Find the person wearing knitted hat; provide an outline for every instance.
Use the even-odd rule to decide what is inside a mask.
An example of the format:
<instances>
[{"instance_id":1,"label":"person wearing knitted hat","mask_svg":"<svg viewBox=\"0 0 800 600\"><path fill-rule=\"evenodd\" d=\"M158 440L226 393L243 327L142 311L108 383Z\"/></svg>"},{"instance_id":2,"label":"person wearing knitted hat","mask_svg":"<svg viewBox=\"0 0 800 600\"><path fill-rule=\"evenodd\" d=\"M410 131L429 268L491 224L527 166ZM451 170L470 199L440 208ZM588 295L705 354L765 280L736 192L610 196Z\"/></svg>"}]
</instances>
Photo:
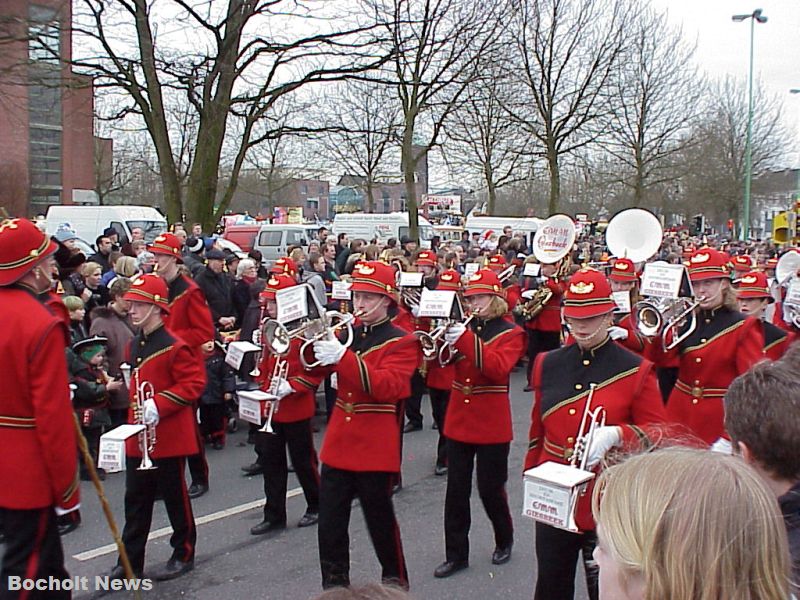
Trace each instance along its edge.
<instances>
[{"instance_id":1,"label":"person wearing knitted hat","mask_svg":"<svg viewBox=\"0 0 800 600\"><path fill-rule=\"evenodd\" d=\"M391 497L392 484L400 471L400 421L397 414L398 403L410 394L410 378L422 358L417 338L392 325L389 318L390 308L397 303L396 271L389 265L375 260L357 264L352 274L353 305L361 323L353 329L353 343L347 348L337 338L317 340L313 345L315 357L326 371L336 373L338 393L321 449L320 458L322 462L318 535L322 583L325 588L349 585L350 558L348 532L352 500L358 495L372 542L381 565L383 581L408 589L408 575L400 534Z\"/></svg>"},{"instance_id":2,"label":"person wearing knitted hat","mask_svg":"<svg viewBox=\"0 0 800 600\"><path fill-rule=\"evenodd\" d=\"M297 527L307 527L317 523L319 510L319 482L317 454L314 445L311 421L316 409L315 392L325 375L318 369L314 371L305 370L300 360L300 351L304 341L299 337L293 337L286 355L280 357L271 352L266 340L261 340L263 349L257 380L263 390L272 393L280 401L273 412L272 425L274 433L267 433L259 430L255 435L255 444L263 474L265 498L264 519L249 530L252 535L261 535L285 529L287 520L286 501L288 475L287 450L306 501L306 510ZM278 273L270 276L261 295L265 303L266 316L270 319L277 319L276 292L297 285L295 279L286 273ZM275 381L271 378L278 360L286 360L286 375Z\"/></svg>"},{"instance_id":3,"label":"person wearing knitted hat","mask_svg":"<svg viewBox=\"0 0 800 600\"><path fill-rule=\"evenodd\" d=\"M167 285L160 276L149 274L137 278L123 297L130 305L129 312L132 323L139 331L130 343L128 356L131 367L128 422L146 425L155 429L153 446L149 454L156 468L147 470L139 469L142 458L139 435L126 440L126 462L125 523L122 536L134 573L138 579L142 577L147 539L150 530L156 493L161 493L173 531L170 541L173 551L169 561L152 575L156 580L168 580L179 576L193 569L196 538L195 522L184 477L186 457L198 453L198 438L196 432L195 403L202 393L206 382L205 368L190 346L165 326L165 317L170 311ZM136 409L138 388L146 383L153 393L144 400L141 412ZM124 579L122 564L118 562L109 575L113 579Z\"/></svg>"},{"instance_id":4,"label":"person wearing knitted hat","mask_svg":"<svg viewBox=\"0 0 800 600\"><path fill-rule=\"evenodd\" d=\"M445 542L445 561L434 570L434 577L448 577L469 566L470 500L473 470L477 469L477 488L485 510L493 526L495 546L491 561L498 565L510 561L513 539L513 526L505 488L508 475L508 460L512 431L509 391L510 372L525 351L525 336L522 330L504 317L508 311L501 283L496 273L489 269L480 269L466 282L464 295L471 315L470 324L458 323L449 326L444 335L445 341L460 355L456 360L444 431L447 442L448 474L444 516Z\"/></svg>"},{"instance_id":5,"label":"person wearing knitted hat","mask_svg":"<svg viewBox=\"0 0 800 600\"><path fill-rule=\"evenodd\" d=\"M690 431L709 445L719 441L725 447L723 396L732 380L763 358L764 339L761 326L755 318L749 318L739 312L734 291L731 284L729 266L719 251L708 247L695 250L689 260L688 273L698 305L694 312L696 326L692 333L669 351L664 346L671 342L674 332L669 332L666 341L661 335L655 336L647 347L645 355L659 366L669 366L674 360L678 360L678 378L667 402L667 411L671 420L687 427Z\"/></svg>"},{"instance_id":6,"label":"person wearing knitted hat","mask_svg":"<svg viewBox=\"0 0 800 600\"><path fill-rule=\"evenodd\" d=\"M6 483L0 487L0 517L5 537L0 574L0 597L16 597L20 594L9 589L11 577L33 580L53 578L64 581L69 576L64 566L64 555L57 527L57 516L74 513L80 506L76 434L70 396L65 350L67 342L66 324L44 304L53 282L55 243L30 221L18 217L0 220L0 328L2 339L0 346L0 374L3 386L0 403L0 442L6 450L0 459L0 480Z\"/></svg>"},{"instance_id":7,"label":"person wearing knitted hat","mask_svg":"<svg viewBox=\"0 0 800 600\"><path fill-rule=\"evenodd\" d=\"M741 276L736 290L739 309L743 314L754 317L760 321L762 325L765 345L763 349L765 356L771 360L779 360L795 340L796 336L765 320L765 308L776 301L769 292L767 277L762 271L752 271Z\"/></svg>"},{"instance_id":8,"label":"person wearing knitted hat","mask_svg":"<svg viewBox=\"0 0 800 600\"><path fill-rule=\"evenodd\" d=\"M656 440L667 420L652 363L610 340L608 331L612 324L615 305L610 296L611 288L605 276L594 269L584 268L573 275L565 293L562 314L575 343L538 355L533 366L533 403L528 448L524 463L525 470L550 461L568 465L575 450L576 439L585 432L578 432L584 411L604 407L607 424L597 428L590 446L586 448L588 468L596 467L611 449L620 446L634 451ZM595 524L591 518L590 491L579 498L575 518L580 532L572 533L538 521L535 526L537 577L534 598L564 600L573 598L578 557L582 553L589 597L597 598L598 570L591 553L596 543Z\"/></svg>"}]
</instances>

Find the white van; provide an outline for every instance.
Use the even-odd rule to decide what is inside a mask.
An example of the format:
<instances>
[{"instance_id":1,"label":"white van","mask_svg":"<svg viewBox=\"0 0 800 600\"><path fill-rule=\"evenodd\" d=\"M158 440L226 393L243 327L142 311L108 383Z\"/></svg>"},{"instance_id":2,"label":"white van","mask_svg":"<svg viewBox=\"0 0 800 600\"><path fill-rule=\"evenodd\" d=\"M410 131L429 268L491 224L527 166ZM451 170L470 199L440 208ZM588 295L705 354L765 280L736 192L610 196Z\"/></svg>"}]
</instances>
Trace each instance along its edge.
<instances>
[{"instance_id":1,"label":"white van","mask_svg":"<svg viewBox=\"0 0 800 600\"><path fill-rule=\"evenodd\" d=\"M262 224L253 242L253 248L261 252L263 257L263 261L266 265L270 265L276 260L287 255L287 247L295 245L299 245L306 249L310 241L315 238L319 226L315 224Z\"/></svg>"},{"instance_id":2,"label":"white van","mask_svg":"<svg viewBox=\"0 0 800 600\"><path fill-rule=\"evenodd\" d=\"M112 205L106 206L54 205L49 207L46 217L46 232L53 236L61 224L68 223L76 231L78 236L93 244L106 228L112 227L119 233L119 243L123 244L129 242L131 238L131 230L137 227L143 229L146 242L151 242L160 234L167 230L167 223L165 217L154 208L146 206Z\"/></svg>"},{"instance_id":3,"label":"white van","mask_svg":"<svg viewBox=\"0 0 800 600\"><path fill-rule=\"evenodd\" d=\"M502 235L504 227L511 226L513 233L521 232L525 234L526 243L531 247L534 235L543 220L535 217L514 217L476 216L468 215L465 221L464 229L468 230L470 234L477 233L481 234L490 230L499 236Z\"/></svg>"},{"instance_id":4,"label":"white van","mask_svg":"<svg viewBox=\"0 0 800 600\"><path fill-rule=\"evenodd\" d=\"M358 213L341 213L336 215L332 224L332 232L337 235L341 233L346 233L350 239L363 239L368 242L375 238L384 243L391 238L395 238L399 241L401 237L409 235L409 215L405 212L379 213ZM420 242L420 247L430 247L430 241L434 234L432 224L420 214L418 219Z\"/></svg>"}]
</instances>

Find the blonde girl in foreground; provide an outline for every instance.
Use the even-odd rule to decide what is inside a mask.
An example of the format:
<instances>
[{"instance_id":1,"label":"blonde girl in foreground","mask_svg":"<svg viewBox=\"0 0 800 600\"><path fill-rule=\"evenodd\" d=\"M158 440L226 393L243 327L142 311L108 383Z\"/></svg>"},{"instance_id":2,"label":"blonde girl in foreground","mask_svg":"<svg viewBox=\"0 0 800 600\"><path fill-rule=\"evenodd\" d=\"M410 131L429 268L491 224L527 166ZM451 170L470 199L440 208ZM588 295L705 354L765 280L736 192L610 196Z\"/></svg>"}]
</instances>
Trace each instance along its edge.
<instances>
[{"instance_id":1,"label":"blonde girl in foreground","mask_svg":"<svg viewBox=\"0 0 800 600\"><path fill-rule=\"evenodd\" d=\"M777 503L753 470L738 458L707 451L684 448L670 448L633 457L604 471L594 491L593 508L598 528L598 545L593 554L600 567L599 592L601 600L789 600L789 556L785 528Z\"/></svg>"}]
</instances>

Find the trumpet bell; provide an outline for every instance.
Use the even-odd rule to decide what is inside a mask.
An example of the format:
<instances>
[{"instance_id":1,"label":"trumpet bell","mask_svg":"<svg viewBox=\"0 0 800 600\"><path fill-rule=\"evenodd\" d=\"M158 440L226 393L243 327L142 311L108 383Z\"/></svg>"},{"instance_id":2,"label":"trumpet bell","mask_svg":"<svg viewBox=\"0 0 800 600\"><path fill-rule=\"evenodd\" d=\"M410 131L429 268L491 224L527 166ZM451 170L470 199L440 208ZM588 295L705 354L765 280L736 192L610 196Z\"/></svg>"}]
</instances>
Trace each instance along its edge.
<instances>
[{"instance_id":1,"label":"trumpet bell","mask_svg":"<svg viewBox=\"0 0 800 600\"><path fill-rule=\"evenodd\" d=\"M281 355L288 352L291 344L291 335L284 325L274 320L269 320L264 327L262 338L270 349L272 353Z\"/></svg>"},{"instance_id":2,"label":"trumpet bell","mask_svg":"<svg viewBox=\"0 0 800 600\"><path fill-rule=\"evenodd\" d=\"M639 307L635 315L635 319L640 333L646 337L652 337L658 334L661 330L663 326L663 318L657 307L649 303L646 303Z\"/></svg>"}]
</instances>

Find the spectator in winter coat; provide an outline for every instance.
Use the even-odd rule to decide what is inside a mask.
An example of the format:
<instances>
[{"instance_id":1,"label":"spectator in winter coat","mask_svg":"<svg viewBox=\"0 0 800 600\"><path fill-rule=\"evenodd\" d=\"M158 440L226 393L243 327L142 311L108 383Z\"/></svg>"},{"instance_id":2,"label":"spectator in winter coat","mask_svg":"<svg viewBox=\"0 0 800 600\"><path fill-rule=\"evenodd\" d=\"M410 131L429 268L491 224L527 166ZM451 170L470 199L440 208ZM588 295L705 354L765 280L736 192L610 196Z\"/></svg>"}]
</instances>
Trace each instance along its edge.
<instances>
[{"instance_id":1,"label":"spectator in winter coat","mask_svg":"<svg viewBox=\"0 0 800 600\"><path fill-rule=\"evenodd\" d=\"M225 351L219 342L208 341L202 347L204 355L207 378L206 387L200 399L200 430L205 440L211 443L215 450L224 449L227 424L228 405L232 401L235 388L235 380L234 371L225 363Z\"/></svg>"}]
</instances>

